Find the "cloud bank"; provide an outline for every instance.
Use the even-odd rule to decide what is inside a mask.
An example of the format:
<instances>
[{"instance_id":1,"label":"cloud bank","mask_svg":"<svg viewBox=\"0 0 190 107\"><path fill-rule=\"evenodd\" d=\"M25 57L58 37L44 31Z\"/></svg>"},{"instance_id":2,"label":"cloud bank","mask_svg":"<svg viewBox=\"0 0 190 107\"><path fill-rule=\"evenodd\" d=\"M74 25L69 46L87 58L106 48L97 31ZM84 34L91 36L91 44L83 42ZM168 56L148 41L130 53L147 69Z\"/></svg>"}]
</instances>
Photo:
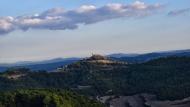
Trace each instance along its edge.
<instances>
[{"instance_id":1,"label":"cloud bank","mask_svg":"<svg viewBox=\"0 0 190 107\"><path fill-rule=\"evenodd\" d=\"M22 30L25 31L29 29L40 29L57 30L74 29L78 28L79 24L83 24L86 25L95 23L111 19L113 19L125 17L130 18L143 17L148 16L153 14L163 6L159 4L145 4L144 2L136 1L136 2L129 4L122 4L116 3L108 4L104 6L100 7L97 7L93 5L84 5L76 9L70 10L66 10L62 8L56 8L50 9L39 14L37 14L29 16L23 16L13 17L9 16L5 17L0 17L0 34L6 34L18 29L18 30Z\"/></svg>"},{"instance_id":2,"label":"cloud bank","mask_svg":"<svg viewBox=\"0 0 190 107\"><path fill-rule=\"evenodd\" d=\"M189 12L190 12L190 8L187 8L183 9L171 11L167 14L170 16L176 16L183 15Z\"/></svg>"}]
</instances>

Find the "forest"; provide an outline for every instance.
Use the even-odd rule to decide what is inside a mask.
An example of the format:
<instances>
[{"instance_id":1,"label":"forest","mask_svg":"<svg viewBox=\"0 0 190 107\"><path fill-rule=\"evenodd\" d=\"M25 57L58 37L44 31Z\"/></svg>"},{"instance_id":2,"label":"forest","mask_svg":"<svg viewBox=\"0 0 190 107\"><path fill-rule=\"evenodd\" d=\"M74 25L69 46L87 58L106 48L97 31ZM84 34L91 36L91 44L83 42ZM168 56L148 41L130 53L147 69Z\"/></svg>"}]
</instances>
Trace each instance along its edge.
<instances>
[{"instance_id":1,"label":"forest","mask_svg":"<svg viewBox=\"0 0 190 107\"><path fill-rule=\"evenodd\" d=\"M179 99L184 98L190 96L190 57L168 57L166 58L161 58L138 64L119 64L121 63L102 65L103 64L84 62L86 61L81 61L68 65L66 69L58 72L51 72L41 71L35 72L28 70L30 69L22 68L10 69L0 74L0 87L1 91L9 90L11 91L17 89L44 88L47 89L55 88L56 89L69 89L82 95L86 95L86 96L95 98L96 96L115 95L130 95L140 93L147 93L156 94L159 99ZM11 76L16 74L18 76Z\"/></svg>"},{"instance_id":2,"label":"forest","mask_svg":"<svg viewBox=\"0 0 190 107\"><path fill-rule=\"evenodd\" d=\"M104 105L95 101L89 99L85 97L72 92L67 90L51 89L27 89L23 90L18 90L5 92L1 92L0 95L0 107L104 107Z\"/></svg>"}]
</instances>

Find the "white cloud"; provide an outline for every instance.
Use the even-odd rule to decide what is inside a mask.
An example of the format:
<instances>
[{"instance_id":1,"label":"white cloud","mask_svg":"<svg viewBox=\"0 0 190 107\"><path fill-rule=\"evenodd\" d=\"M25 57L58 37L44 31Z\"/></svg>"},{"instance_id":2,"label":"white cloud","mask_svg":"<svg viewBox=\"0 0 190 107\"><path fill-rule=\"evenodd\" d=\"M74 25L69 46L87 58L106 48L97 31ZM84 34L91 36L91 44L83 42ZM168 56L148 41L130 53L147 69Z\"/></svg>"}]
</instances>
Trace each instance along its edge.
<instances>
[{"instance_id":1,"label":"white cloud","mask_svg":"<svg viewBox=\"0 0 190 107\"><path fill-rule=\"evenodd\" d=\"M78 12L89 12L95 10L97 8L93 5L85 5L81 6L78 10Z\"/></svg>"},{"instance_id":2,"label":"white cloud","mask_svg":"<svg viewBox=\"0 0 190 107\"><path fill-rule=\"evenodd\" d=\"M146 9L147 7L147 5L143 2L137 1L133 3L132 6L137 9Z\"/></svg>"},{"instance_id":3,"label":"white cloud","mask_svg":"<svg viewBox=\"0 0 190 107\"><path fill-rule=\"evenodd\" d=\"M112 19L124 17L132 18L135 17L152 15L156 11L162 7L162 5L158 4L146 4L143 2L137 1L131 4L124 4L116 3L108 4L104 6L100 7L97 7L93 5L84 5L76 9L66 11L65 9L61 8L56 8L50 9L40 14L36 14L31 16L24 16L14 17L16 18L10 17L0 18L0 34L5 34L10 32L16 29L26 30L31 29L42 29L57 30L74 29L78 28L78 24L91 24L102 21Z\"/></svg>"},{"instance_id":4,"label":"white cloud","mask_svg":"<svg viewBox=\"0 0 190 107\"><path fill-rule=\"evenodd\" d=\"M11 32L13 29L14 31L14 18L9 16L8 17L4 17L0 18L0 34L5 34Z\"/></svg>"}]
</instances>

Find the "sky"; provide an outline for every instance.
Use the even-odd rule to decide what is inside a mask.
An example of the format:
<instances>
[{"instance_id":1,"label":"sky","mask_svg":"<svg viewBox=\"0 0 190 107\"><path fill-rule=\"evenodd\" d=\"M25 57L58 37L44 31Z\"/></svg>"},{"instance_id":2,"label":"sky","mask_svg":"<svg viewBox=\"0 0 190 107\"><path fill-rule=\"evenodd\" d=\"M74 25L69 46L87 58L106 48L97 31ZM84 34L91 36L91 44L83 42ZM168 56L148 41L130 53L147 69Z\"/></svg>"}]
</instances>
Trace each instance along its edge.
<instances>
[{"instance_id":1,"label":"sky","mask_svg":"<svg viewBox=\"0 0 190 107\"><path fill-rule=\"evenodd\" d=\"M21 61L35 61L55 58L60 57L66 58L71 57L83 57L90 56L92 53L104 55L114 53L144 53L148 52L169 50L190 49L190 0L113 0L5 0L0 2L0 63L11 63Z\"/></svg>"}]
</instances>

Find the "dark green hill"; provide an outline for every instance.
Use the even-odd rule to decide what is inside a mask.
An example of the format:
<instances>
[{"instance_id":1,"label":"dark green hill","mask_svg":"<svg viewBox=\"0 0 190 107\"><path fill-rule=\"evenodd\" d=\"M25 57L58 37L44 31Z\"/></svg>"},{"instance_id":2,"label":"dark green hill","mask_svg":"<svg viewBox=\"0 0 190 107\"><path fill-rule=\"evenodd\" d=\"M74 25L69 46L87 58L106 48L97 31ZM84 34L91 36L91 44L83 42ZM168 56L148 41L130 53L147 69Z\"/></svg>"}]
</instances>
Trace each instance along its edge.
<instances>
[{"instance_id":1,"label":"dark green hill","mask_svg":"<svg viewBox=\"0 0 190 107\"><path fill-rule=\"evenodd\" d=\"M179 99L184 98L190 96L190 57L170 57L157 59L149 61L145 63L137 64L129 64L121 62L110 60L106 58L98 57L98 59L91 58L82 60L59 69L58 72L50 72L52 73L44 72L30 72L25 75L15 79L8 78L2 73L0 77L0 90L7 90L27 88L52 88L71 89L75 91L84 95L97 97L95 96L113 95L111 94L118 95L131 95L141 93L150 93L155 94L161 99Z\"/></svg>"}]
</instances>

